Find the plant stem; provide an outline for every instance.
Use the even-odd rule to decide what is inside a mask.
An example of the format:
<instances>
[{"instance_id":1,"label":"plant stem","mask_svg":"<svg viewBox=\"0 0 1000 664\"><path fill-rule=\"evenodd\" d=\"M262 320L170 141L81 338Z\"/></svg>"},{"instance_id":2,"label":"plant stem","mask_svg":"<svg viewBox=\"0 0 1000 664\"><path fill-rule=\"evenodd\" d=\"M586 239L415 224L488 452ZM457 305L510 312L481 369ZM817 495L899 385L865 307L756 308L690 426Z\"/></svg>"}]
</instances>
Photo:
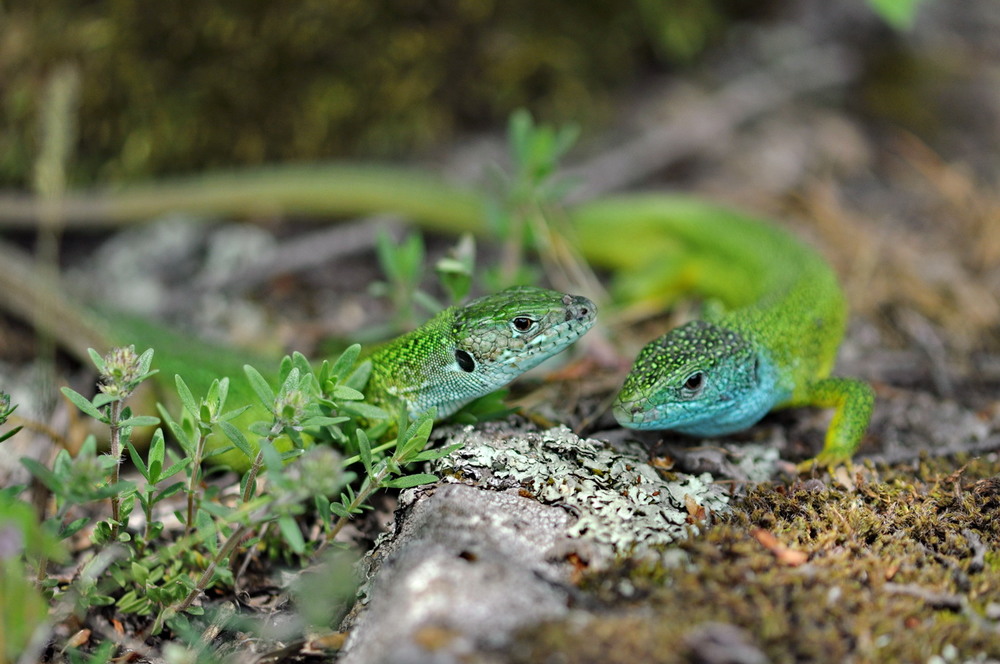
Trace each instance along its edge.
<instances>
[{"instance_id":1,"label":"plant stem","mask_svg":"<svg viewBox=\"0 0 1000 664\"><path fill-rule=\"evenodd\" d=\"M241 524L229 537L216 555L211 561L201 576L196 586L183 601L174 607L174 611L178 613L188 608L207 586L219 564L229 556L243 537L250 529L247 525Z\"/></svg>"},{"instance_id":2,"label":"plant stem","mask_svg":"<svg viewBox=\"0 0 1000 664\"><path fill-rule=\"evenodd\" d=\"M149 542L153 521L153 502L155 489L151 487L147 490L146 501L141 501L144 510L145 518L145 525L142 539L137 544L137 553L140 557L145 551L146 546Z\"/></svg>"},{"instance_id":3,"label":"plant stem","mask_svg":"<svg viewBox=\"0 0 1000 664\"><path fill-rule=\"evenodd\" d=\"M253 496L256 482L256 478L263 464L263 452L259 451L248 472L243 494L241 499L244 503L248 502Z\"/></svg>"},{"instance_id":4,"label":"plant stem","mask_svg":"<svg viewBox=\"0 0 1000 664\"><path fill-rule=\"evenodd\" d=\"M204 451L206 436L203 430L199 435L198 441L195 447L195 454L192 465L187 494L187 515L185 527L185 535L190 535L193 529L193 524L195 517L195 500L197 485L200 478L200 465Z\"/></svg>"},{"instance_id":5,"label":"plant stem","mask_svg":"<svg viewBox=\"0 0 1000 664\"><path fill-rule=\"evenodd\" d=\"M263 447L261 447L248 472L243 494L242 499L244 503L248 502L253 496L255 487L256 478L263 464ZM275 421L263 442L273 444L274 441L282 431L282 427L280 423Z\"/></svg>"},{"instance_id":6,"label":"plant stem","mask_svg":"<svg viewBox=\"0 0 1000 664\"><path fill-rule=\"evenodd\" d=\"M389 473L389 464L385 464L375 475L367 477L355 498L348 506L346 510L347 514L339 517L337 521L327 534L324 540L316 550L316 554L321 553L336 537L350 519L350 515L354 513L367 499L372 493L381 487L382 483Z\"/></svg>"},{"instance_id":7,"label":"plant stem","mask_svg":"<svg viewBox=\"0 0 1000 664\"><path fill-rule=\"evenodd\" d=\"M123 401L119 399L111 402L110 407L110 448L111 454L115 461L111 473L111 486L117 485L119 481L121 454L122 450L120 436L121 429L118 424L120 420L123 407ZM117 493L110 495L112 515L111 533L113 541L117 541L119 530L120 508L119 497Z\"/></svg>"}]
</instances>

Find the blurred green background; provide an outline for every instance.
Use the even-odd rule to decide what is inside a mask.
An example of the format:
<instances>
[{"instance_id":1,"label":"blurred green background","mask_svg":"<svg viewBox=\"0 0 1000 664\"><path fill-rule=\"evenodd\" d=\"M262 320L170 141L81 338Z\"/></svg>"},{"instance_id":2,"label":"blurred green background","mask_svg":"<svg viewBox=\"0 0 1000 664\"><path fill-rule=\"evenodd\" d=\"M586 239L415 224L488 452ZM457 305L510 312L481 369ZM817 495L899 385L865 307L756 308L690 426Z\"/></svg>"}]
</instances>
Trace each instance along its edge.
<instances>
[{"instance_id":1,"label":"blurred green background","mask_svg":"<svg viewBox=\"0 0 1000 664\"><path fill-rule=\"evenodd\" d=\"M765 13L770 4L735 0L549 0L302 0L287 3L256 0L141 2L125 0L29 0L0 3L0 96L4 131L0 135L0 186L27 186L37 148L37 120L47 75L67 62L80 70L79 139L69 179L75 185L193 171L207 167L364 156L395 157L483 128L502 126L511 110L526 105L545 120L596 123L610 115L610 97L652 72L680 67L696 58L735 19Z\"/></svg>"}]
</instances>

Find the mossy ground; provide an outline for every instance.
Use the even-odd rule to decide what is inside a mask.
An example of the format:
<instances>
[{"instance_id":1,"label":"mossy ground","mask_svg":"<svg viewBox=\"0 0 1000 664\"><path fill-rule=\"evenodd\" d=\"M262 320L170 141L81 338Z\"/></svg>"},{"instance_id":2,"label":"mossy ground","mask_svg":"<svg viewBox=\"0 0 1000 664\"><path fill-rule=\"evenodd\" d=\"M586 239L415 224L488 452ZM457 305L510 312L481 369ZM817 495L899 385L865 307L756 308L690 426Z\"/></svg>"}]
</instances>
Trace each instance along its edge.
<instances>
[{"instance_id":1,"label":"mossy ground","mask_svg":"<svg viewBox=\"0 0 1000 664\"><path fill-rule=\"evenodd\" d=\"M721 633L738 636L726 646L732 657L742 648L774 662L819 661L835 662L926 661L936 655L955 662L1000 655L1000 521L995 516L1000 503L1000 459L994 454L983 459L958 460L959 471L952 471L952 460L926 461L906 468L862 467L843 484L830 478L757 486L735 501L733 510L706 532L679 545L687 560L676 567L621 565L613 571L586 577L582 583L596 603L571 620L542 626L521 635L514 662L703 662L705 645L720 622L740 629Z\"/></svg>"}]
</instances>

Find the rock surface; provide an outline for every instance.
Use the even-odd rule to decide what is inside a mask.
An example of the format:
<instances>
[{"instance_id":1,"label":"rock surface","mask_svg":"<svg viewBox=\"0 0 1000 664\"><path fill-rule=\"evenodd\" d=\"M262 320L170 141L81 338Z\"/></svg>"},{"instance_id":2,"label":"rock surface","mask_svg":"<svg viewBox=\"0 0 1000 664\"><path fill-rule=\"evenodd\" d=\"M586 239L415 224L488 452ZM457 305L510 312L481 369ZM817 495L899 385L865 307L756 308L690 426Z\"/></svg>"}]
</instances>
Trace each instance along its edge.
<instances>
[{"instance_id":1,"label":"rock surface","mask_svg":"<svg viewBox=\"0 0 1000 664\"><path fill-rule=\"evenodd\" d=\"M436 486L404 492L394 527L368 556L365 595L345 624L351 631L342 662L458 662L478 653L477 661L489 661L482 649L499 649L514 631L568 615L570 600L578 593L570 581L579 567L601 568L620 556L662 556L667 544L697 529L698 524L727 505L727 495L708 478L680 475L669 481L661 478L640 449L616 449L601 441L581 439L565 428L517 433L468 429L453 434L450 442L462 442L463 448L438 462L434 470L445 478Z\"/></svg>"}]
</instances>

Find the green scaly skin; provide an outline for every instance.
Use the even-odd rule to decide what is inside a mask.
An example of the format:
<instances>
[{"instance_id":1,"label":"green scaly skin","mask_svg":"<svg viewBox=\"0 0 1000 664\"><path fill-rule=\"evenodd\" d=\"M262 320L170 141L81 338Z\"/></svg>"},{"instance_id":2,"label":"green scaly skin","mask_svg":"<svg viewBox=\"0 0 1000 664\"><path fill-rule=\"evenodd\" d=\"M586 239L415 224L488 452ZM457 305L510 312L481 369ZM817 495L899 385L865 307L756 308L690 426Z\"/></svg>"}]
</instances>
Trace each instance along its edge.
<instances>
[{"instance_id":1,"label":"green scaly skin","mask_svg":"<svg viewBox=\"0 0 1000 664\"><path fill-rule=\"evenodd\" d=\"M641 430L668 429L699 436L723 435L749 428L772 409L799 406L835 408L823 449L814 461L826 465L848 461L858 447L872 414L874 395L870 386L858 380L829 377L846 325L846 302L831 267L816 253L774 226L720 209L705 218L672 214L661 198L652 196L589 205L582 223L591 223L596 216L610 223L627 213L636 228L654 227L683 245L683 265L666 267L651 283L666 291L677 286L671 280L683 280L685 288L719 298L728 309L709 312L706 317L677 328L648 344L639 354L614 404L613 413L622 426ZM626 232L616 224L616 235Z\"/></svg>"},{"instance_id":2,"label":"green scaly skin","mask_svg":"<svg viewBox=\"0 0 1000 664\"><path fill-rule=\"evenodd\" d=\"M588 298L522 285L476 299L464 306L445 309L419 328L379 348L370 357L373 367L367 389L369 400L383 406L403 405L413 418L433 408L439 417L446 417L474 399L499 389L546 359L560 352L583 335L594 323L597 308Z\"/></svg>"}]
</instances>

